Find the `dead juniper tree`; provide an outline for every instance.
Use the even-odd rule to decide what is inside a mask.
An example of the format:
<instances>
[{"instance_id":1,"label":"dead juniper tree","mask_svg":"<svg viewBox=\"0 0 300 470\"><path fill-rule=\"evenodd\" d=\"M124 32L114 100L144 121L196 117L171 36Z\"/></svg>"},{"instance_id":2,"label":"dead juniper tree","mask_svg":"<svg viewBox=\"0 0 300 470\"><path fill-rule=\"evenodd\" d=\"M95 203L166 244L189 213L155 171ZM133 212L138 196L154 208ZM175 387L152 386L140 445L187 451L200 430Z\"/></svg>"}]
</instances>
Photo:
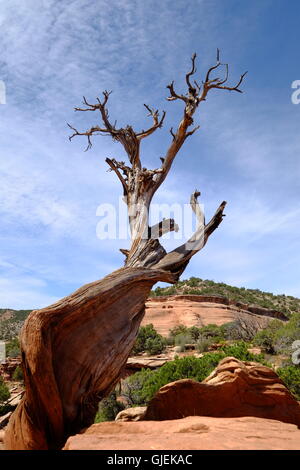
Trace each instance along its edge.
<instances>
[{"instance_id":1,"label":"dead juniper tree","mask_svg":"<svg viewBox=\"0 0 300 470\"><path fill-rule=\"evenodd\" d=\"M174 81L167 86L169 93L168 100L183 102L183 116L176 129L170 129L171 141L158 169L150 170L142 166L140 151L141 141L162 127L165 116L147 105L145 107L153 121L148 129L137 132L130 125L120 129L110 120L107 107L110 93L105 91L102 99L92 104L84 98L83 107L74 108L78 111L99 113L102 123L82 132L70 126L73 131L70 140L77 136L87 136L89 150L95 135L109 135L123 146L128 157L127 163L108 157L106 161L121 183L127 207L131 234L131 247L121 250L125 257L125 266L102 279L86 285L51 306L31 313L25 323L21 333L22 360L26 393L12 416L6 433L5 444L7 449L56 449L62 447L68 436L91 424L97 409L98 402L110 392L118 381L122 370L132 349L145 308L145 302L153 285L158 281L175 283L193 255L202 249L211 234L221 223L226 202L222 202L209 222L205 223L204 215L197 200L201 192L195 190L191 196L190 203L197 220L197 229L189 240L168 254L159 241L161 235L178 229L176 222L172 219L160 221L155 226L149 227L149 209L152 198L167 176L174 160L187 138L191 137L199 126L193 127L193 117L199 105L206 100L208 93L215 89L241 92L240 88L245 74L241 76L237 84L233 86L228 86L228 65L220 62L218 50L216 64L209 69L201 85L194 79L196 54L192 56L190 69L186 75L187 92L181 95L175 90ZM224 76L220 79L214 75L221 70Z\"/></svg>"},{"instance_id":2,"label":"dead juniper tree","mask_svg":"<svg viewBox=\"0 0 300 470\"><path fill-rule=\"evenodd\" d=\"M161 161L160 167L152 170L143 167L140 154L141 141L162 127L166 113L159 115L159 111L144 105L153 121L152 126L147 129L137 132L129 125L124 128L117 128L115 123L110 122L107 106L110 92L104 91L102 101L97 97L97 104L91 104L83 97L84 108L75 107L75 111L93 111L100 112L102 123L82 132L69 125L74 132L70 137L70 140L76 136L86 136L88 141L87 150L92 147L92 137L98 134L111 136L113 140L122 144L128 157L129 163L121 162L115 159L105 158L111 170L115 173L122 185L124 196L128 209L129 222L131 234L131 246L129 250L121 249L126 259L124 265L134 267L141 266L168 269L172 266L172 272L181 272L193 254L203 247L209 236L217 227L221 221L226 202L222 202L214 216L208 224L204 226L204 216L197 201L200 194L196 189L191 196L191 206L196 215L198 223L198 230L188 242L167 254L158 239L167 232L177 230L178 226L173 219L164 220L153 227L149 227L148 219L150 206L152 198L167 176L177 154L188 137L192 136L200 126L189 129L193 124L193 116L201 102L205 101L209 91L213 89L220 89L241 92L239 88L245 75L244 73L235 86L228 86L228 64L222 64L217 50L217 63L209 69L201 86L192 78L196 71L195 63L196 53L191 58L192 65L191 70L186 74L187 94L179 94L175 91L173 82L167 86L170 95L166 100L171 101L181 100L184 104L183 116L176 130L170 129L172 139L170 145ZM212 77L212 73L223 66L225 74L222 79Z\"/></svg>"}]
</instances>

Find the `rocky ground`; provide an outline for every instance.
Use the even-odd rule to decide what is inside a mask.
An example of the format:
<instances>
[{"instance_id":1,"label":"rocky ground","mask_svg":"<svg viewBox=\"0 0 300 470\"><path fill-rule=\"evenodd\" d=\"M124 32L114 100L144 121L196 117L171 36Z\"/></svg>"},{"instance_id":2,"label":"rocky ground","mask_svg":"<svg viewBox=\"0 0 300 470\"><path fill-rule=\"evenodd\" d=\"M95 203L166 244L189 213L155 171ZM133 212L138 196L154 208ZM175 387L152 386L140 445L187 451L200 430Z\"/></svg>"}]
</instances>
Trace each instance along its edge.
<instances>
[{"instance_id":1,"label":"rocky ground","mask_svg":"<svg viewBox=\"0 0 300 470\"><path fill-rule=\"evenodd\" d=\"M64 450L175 450L295 450L299 449L300 432L296 425L284 423L279 421L254 417L222 418L192 416L181 419L162 421L116 422L110 422L95 424L81 434L70 437L65 445Z\"/></svg>"},{"instance_id":2,"label":"rocky ground","mask_svg":"<svg viewBox=\"0 0 300 470\"><path fill-rule=\"evenodd\" d=\"M226 358L220 362L216 369L201 383L188 379L176 381L161 388L146 408L142 407L125 410L118 414L115 422L109 422L94 424L80 434L70 437L64 446L64 450L145 450L168 450L173 449L186 450L297 450L300 445L300 405L293 397L273 370L257 363L240 361L234 358Z\"/></svg>"}]
</instances>

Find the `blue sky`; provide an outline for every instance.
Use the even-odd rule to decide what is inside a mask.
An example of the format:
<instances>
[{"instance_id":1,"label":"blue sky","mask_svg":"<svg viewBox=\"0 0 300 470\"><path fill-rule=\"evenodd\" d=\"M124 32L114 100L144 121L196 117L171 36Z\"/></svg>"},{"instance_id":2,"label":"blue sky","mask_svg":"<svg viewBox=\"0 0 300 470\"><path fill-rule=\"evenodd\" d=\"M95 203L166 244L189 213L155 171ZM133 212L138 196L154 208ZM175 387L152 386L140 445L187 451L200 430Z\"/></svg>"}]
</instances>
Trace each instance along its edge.
<instances>
[{"instance_id":1,"label":"blue sky","mask_svg":"<svg viewBox=\"0 0 300 470\"><path fill-rule=\"evenodd\" d=\"M77 0L0 0L0 78L6 85L6 104L0 105L1 120L0 137L0 306L14 308L43 307L70 293L83 284L100 278L122 265L123 257L118 250L129 244L123 240L99 240L96 235L97 207L103 203L117 203L122 188L113 174L106 171L105 156L121 159L124 155L122 148L105 137L95 137L93 149L85 153L85 140L78 138L69 143L67 121L83 130L98 122L93 113L74 113L73 108L80 105L83 95L93 102L105 88L114 90L110 98L110 115L121 125L131 124L138 130L148 125L143 103L168 111L165 126L143 142L142 157L146 166L156 168L170 141L169 128L177 124L182 111L181 103L166 101L168 83L174 79L178 90L184 91L184 75L190 65L190 55L196 51L198 55L198 78L215 62L216 48L220 48L222 60L229 63L232 81L236 81L242 72L249 71L243 86L244 94L213 90L199 109L194 121L202 126L180 151L170 174L155 198L155 202L186 203L195 187L201 190L207 219L223 199L228 201L224 222L212 236L204 249L192 259L182 278L193 276L300 297L299 267L300 263L299 223L300 217L299 196L300 182L299 135L300 105L291 104L292 82L300 79L299 44L300 2L290 0L255 1L215 0L130 0L91 1ZM169 240L167 246L179 245L178 240Z\"/></svg>"}]
</instances>

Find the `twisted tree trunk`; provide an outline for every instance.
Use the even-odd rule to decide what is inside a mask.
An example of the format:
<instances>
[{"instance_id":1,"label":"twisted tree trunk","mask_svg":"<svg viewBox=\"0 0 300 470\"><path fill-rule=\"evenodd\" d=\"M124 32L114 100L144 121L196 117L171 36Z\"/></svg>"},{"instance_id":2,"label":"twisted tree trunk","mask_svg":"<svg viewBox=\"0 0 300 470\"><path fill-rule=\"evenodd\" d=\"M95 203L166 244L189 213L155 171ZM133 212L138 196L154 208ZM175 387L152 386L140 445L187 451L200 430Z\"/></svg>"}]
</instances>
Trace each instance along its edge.
<instances>
[{"instance_id":1,"label":"twisted tree trunk","mask_svg":"<svg viewBox=\"0 0 300 470\"><path fill-rule=\"evenodd\" d=\"M145 105L153 120L153 125L148 130L137 133L129 126L119 129L110 123L106 106L110 93L104 91L104 101L93 105L84 100L85 108L74 108L79 111L100 111L104 127L95 126L82 134L73 128L74 135L87 135L89 149L93 134L109 134L125 148L130 164L106 158L109 168L115 172L123 187L124 198L127 204L132 243L130 249L120 249L125 256L125 266L101 280L85 285L69 296L46 308L32 312L26 321L21 333L21 345L25 387L25 395L10 420L5 436L6 449L58 449L63 446L68 436L76 433L93 422L99 401L113 389L132 349L145 308L145 302L153 285L159 281L175 283L193 255L203 248L209 237L222 221L225 201L219 207L209 223L205 225L205 219L197 200L200 194L196 189L191 196L191 207L196 216L198 225L196 232L188 241L168 254L158 240L166 232L177 230L177 223L172 219L164 220L153 227L148 227L149 209L153 196L166 177L178 152L188 136L192 135L198 127L188 132L188 128L193 122L193 116L200 102L204 101L210 89L215 88L238 91L244 75L235 87L225 86L228 76L228 65L220 63L218 51L216 65L210 68L201 88L196 81L194 86L190 80L195 71L195 54L192 58L192 69L186 76L188 95L178 95L174 90L173 81L169 86L171 101L179 99L185 103L183 117L175 133L171 128L172 141L160 168L153 170L142 168L140 157L140 141L162 126L165 112L160 120L158 112ZM211 72L221 66L225 66L225 79L210 79Z\"/></svg>"}]
</instances>

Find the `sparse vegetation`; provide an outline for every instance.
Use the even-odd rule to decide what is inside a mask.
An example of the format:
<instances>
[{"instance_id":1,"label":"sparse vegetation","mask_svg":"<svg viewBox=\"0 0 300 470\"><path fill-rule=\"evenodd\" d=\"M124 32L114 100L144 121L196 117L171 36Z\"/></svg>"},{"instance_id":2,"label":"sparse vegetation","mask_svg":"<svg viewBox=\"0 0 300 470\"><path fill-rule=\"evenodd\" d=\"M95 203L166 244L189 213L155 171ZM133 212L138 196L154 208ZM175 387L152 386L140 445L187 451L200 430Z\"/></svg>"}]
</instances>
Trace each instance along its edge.
<instances>
[{"instance_id":1,"label":"sparse vegetation","mask_svg":"<svg viewBox=\"0 0 300 470\"><path fill-rule=\"evenodd\" d=\"M178 294L191 295L208 295L225 297L231 300L247 304L254 304L266 308L280 311L288 315L294 312L300 312L300 299L291 296L281 295L275 295L271 293L262 291L258 289L247 289L243 287L237 287L228 285L224 283L218 283L211 280L205 280L195 277L191 277L190 279L177 282L174 286L164 288L158 287L151 292L151 296L162 296Z\"/></svg>"},{"instance_id":2,"label":"sparse vegetation","mask_svg":"<svg viewBox=\"0 0 300 470\"><path fill-rule=\"evenodd\" d=\"M279 368L276 372L285 384L286 386L298 401L300 401L300 369L299 365L287 365L289 366Z\"/></svg>"},{"instance_id":3,"label":"sparse vegetation","mask_svg":"<svg viewBox=\"0 0 300 470\"><path fill-rule=\"evenodd\" d=\"M263 355L257 355L250 353L247 349L249 345L243 342L239 342L231 346L225 346L220 351L206 354L202 358L197 358L192 356L188 356L181 358L177 358L173 361L167 363L157 370L152 371L148 369L144 369L132 375L125 380L125 396L130 395L131 404L138 405L143 405L148 403L154 395L162 386L179 379L188 378L201 381L209 375L218 364L220 360L228 356L233 356L241 360L254 361L266 364L265 360Z\"/></svg>"},{"instance_id":4,"label":"sparse vegetation","mask_svg":"<svg viewBox=\"0 0 300 470\"><path fill-rule=\"evenodd\" d=\"M5 383L2 377L0 375L0 407L3 406L3 402L5 402L10 396L9 388L8 387Z\"/></svg>"},{"instance_id":5,"label":"sparse vegetation","mask_svg":"<svg viewBox=\"0 0 300 470\"><path fill-rule=\"evenodd\" d=\"M295 313L291 315L289 322L283 323L277 320L274 320L269 323L268 327L258 332L255 336L253 340L255 344L259 346L264 348L269 354L285 354L290 356L292 353L292 346L293 342L300 339L300 313Z\"/></svg>"},{"instance_id":6,"label":"sparse vegetation","mask_svg":"<svg viewBox=\"0 0 300 470\"><path fill-rule=\"evenodd\" d=\"M12 378L15 382L16 381L22 382L24 377L23 374L22 368L19 366L17 366L12 376Z\"/></svg>"},{"instance_id":7,"label":"sparse vegetation","mask_svg":"<svg viewBox=\"0 0 300 470\"><path fill-rule=\"evenodd\" d=\"M152 324L150 324L141 327L138 334L134 347L131 354L136 354L146 352L150 355L161 354L159 353L163 352L166 346L166 339L157 333Z\"/></svg>"},{"instance_id":8,"label":"sparse vegetation","mask_svg":"<svg viewBox=\"0 0 300 470\"><path fill-rule=\"evenodd\" d=\"M0 340L8 341L16 337L19 333L25 320L31 311L32 310L20 310L4 309L0 309Z\"/></svg>"},{"instance_id":9,"label":"sparse vegetation","mask_svg":"<svg viewBox=\"0 0 300 470\"><path fill-rule=\"evenodd\" d=\"M16 357L20 355L20 346L19 339L20 338L16 337L12 339L7 343L6 344L6 356L9 357Z\"/></svg>"},{"instance_id":10,"label":"sparse vegetation","mask_svg":"<svg viewBox=\"0 0 300 470\"><path fill-rule=\"evenodd\" d=\"M115 391L114 391L106 398L102 400L99 404L98 411L97 413L94 421L95 423L109 421L113 421L119 412L123 410L124 409L124 405L117 401L117 396Z\"/></svg>"}]
</instances>

